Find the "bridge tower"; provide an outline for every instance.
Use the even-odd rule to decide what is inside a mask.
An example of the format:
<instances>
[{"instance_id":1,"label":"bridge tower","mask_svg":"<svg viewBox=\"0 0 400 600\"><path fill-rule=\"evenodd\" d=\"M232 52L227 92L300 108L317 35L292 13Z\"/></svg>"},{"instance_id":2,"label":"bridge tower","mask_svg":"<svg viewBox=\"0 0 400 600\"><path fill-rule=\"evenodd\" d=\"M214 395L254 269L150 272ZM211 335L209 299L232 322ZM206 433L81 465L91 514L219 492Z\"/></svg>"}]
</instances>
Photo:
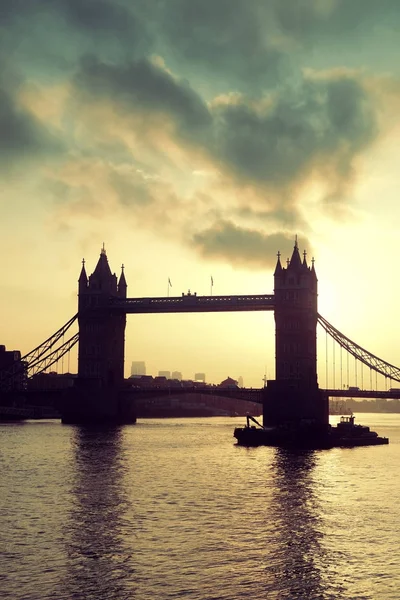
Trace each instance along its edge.
<instances>
[{"instance_id":1,"label":"bridge tower","mask_svg":"<svg viewBox=\"0 0 400 600\"><path fill-rule=\"evenodd\" d=\"M301 259L296 236L293 253L286 267L282 267L279 252L274 274L275 318L276 333L275 342L276 379L268 382L265 397L263 416L265 425L297 424L302 421L312 421L319 425L329 423L328 400L319 389L317 378L317 340L316 335L318 310L317 305L317 279L313 259L311 268L307 265L306 251Z\"/></svg>"},{"instance_id":2,"label":"bridge tower","mask_svg":"<svg viewBox=\"0 0 400 600\"><path fill-rule=\"evenodd\" d=\"M103 245L95 270L88 278L86 273L84 260L78 282L78 308L79 338L78 361L78 378L73 401L63 409L63 422L134 422L135 418L123 398L124 370L124 355L126 314L113 308L112 298L126 298L127 288L123 265L119 280L111 271L105 249Z\"/></svg>"}]
</instances>

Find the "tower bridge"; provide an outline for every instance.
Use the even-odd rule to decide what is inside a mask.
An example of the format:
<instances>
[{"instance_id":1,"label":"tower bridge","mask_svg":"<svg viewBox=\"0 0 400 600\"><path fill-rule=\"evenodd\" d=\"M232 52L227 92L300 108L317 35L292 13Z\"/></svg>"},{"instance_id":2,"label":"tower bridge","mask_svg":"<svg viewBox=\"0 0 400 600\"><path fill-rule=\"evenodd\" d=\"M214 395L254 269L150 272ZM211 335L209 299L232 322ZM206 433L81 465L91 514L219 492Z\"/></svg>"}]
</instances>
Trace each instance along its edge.
<instances>
[{"instance_id":1,"label":"tower bridge","mask_svg":"<svg viewBox=\"0 0 400 600\"><path fill-rule=\"evenodd\" d=\"M178 297L144 298L128 298L127 285L123 267L119 279L112 273L103 247L94 272L88 277L83 263L78 282L79 290L78 310L79 332L78 375L77 399L66 406L63 416L64 421L72 422L97 418L127 421L134 418L132 403L127 400L123 391L124 373L124 336L127 314L253 311L274 311L276 327L275 349L276 361L276 380L268 381L266 387L261 389L259 394L262 398L264 423L275 424L288 420L311 419L320 422L328 422L328 397L319 389L317 381L317 365L316 330L318 318L317 305L317 280L314 264L308 266L305 252L302 260L296 240L291 258L286 267L282 266L279 254L274 274L274 293L262 295L203 296L188 293Z\"/></svg>"},{"instance_id":2,"label":"tower bridge","mask_svg":"<svg viewBox=\"0 0 400 600\"><path fill-rule=\"evenodd\" d=\"M274 273L274 293L254 295L202 296L190 293L175 297L129 298L123 266L119 278L111 272L104 246L92 275L88 276L83 262L78 282L78 313L42 344L21 359L14 369L0 372L0 389L11 389L13 377L21 377L21 369L29 375L42 372L61 358L78 342L78 374L75 385L63 405L62 418L64 422L73 423L115 422L127 423L136 421L134 395L146 392L127 389L124 380L125 327L127 314L265 311L273 311L275 322L275 379L267 381L265 386L257 390L225 390L223 395L256 401L263 405L264 425L278 425L290 422L295 423L305 419L320 424L327 424L329 417L328 396L388 398L400 398L400 387L388 391L367 391L354 387L347 389L319 389L317 372L317 324L319 323L340 347L364 365L394 381L400 382L400 369L369 352L338 331L318 313L317 299L318 283L313 259L309 267L305 251L301 259L296 238L291 258L282 266L279 252ZM64 342L67 331L77 319L80 332ZM159 394L172 392L167 390L159 390Z\"/></svg>"}]
</instances>

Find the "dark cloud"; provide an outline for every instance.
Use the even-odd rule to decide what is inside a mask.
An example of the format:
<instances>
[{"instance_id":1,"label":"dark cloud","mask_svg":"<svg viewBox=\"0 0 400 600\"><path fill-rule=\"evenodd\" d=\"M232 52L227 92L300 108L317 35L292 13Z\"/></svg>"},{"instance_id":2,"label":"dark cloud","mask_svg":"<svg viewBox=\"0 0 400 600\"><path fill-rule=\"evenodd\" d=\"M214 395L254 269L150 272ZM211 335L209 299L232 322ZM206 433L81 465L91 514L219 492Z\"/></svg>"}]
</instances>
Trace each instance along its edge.
<instances>
[{"instance_id":1,"label":"dark cloud","mask_svg":"<svg viewBox=\"0 0 400 600\"><path fill-rule=\"evenodd\" d=\"M136 61L121 65L101 62L92 57L83 61L75 82L77 89L85 94L80 100L91 102L107 99L116 113L140 116L142 122L152 127L156 115L159 123L172 124L173 135L182 147L201 152L219 171L222 180L229 182L230 189L242 189L233 202L227 194L212 228L195 234L189 241L203 257L223 260L255 268L267 265L281 237L263 235L253 224L266 228L308 231L299 204L299 192L305 183L319 177L325 186L327 211L343 214L341 208L347 201L347 184L353 180L354 161L363 150L373 142L377 134L376 112L373 100L364 89L362 80L357 74L343 71L304 75L292 86L261 97L256 101L243 96L217 101L209 107L188 83L174 77L162 67L145 60ZM130 175L114 173L110 181L122 205L135 213L145 210L146 225L158 224L161 212L167 208L163 198L162 185L148 183ZM179 201L168 208L171 219L178 209L186 212L187 228L191 231L196 218L195 210L191 210L189 219L188 208ZM241 219L242 229L225 220L227 214ZM168 197L176 202L177 198L172 194ZM252 205L247 204L252 196Z\"/></svg>"},{"instance_id":2,"label":"dark cloud","mask_svg":"<svg viewBox=\"0 0 400 600\"><path fill-rule=\"evenodd\" d=\"M183 65L188 63L195 67L197 74L202 73L202 78L210 79L222 90L234 89L249 92L253 89L259 90L266 86L273 85L290 72L290 61L285 53L278 46L274 37L274 28L268 2L257 0L247 3L242 0L168 0L164 0L159 3L159 9L155 18L160 38L164 44L171 59Z\"/></svg>"},{"instance_id":3,"label":"dark cloud","mask_svg":"<svg viewBox=\"0 0 400 600\"><path fill-rule=\"evenodd\" d=\"M340 37L343 43L343 37L348 36L354 42L354 35L360 35L368 30L368 34L373 36L378 24L391 28L397 28L400 22L400 6L397 0L352 0L336 0L332 1L316 0L271 0L270 4L276 20L277 27L287 34L296 38L305 40L315 38L325 38L329 36Z\"/></svg>"},{"instance_id":4,"label":"dark cloud","mask_svg":"<svg viewBox=\"0 0 400 600\"><path fill-rule=\"evenodd\" d=\"M179 134L185 137L197 135L200 139L204 131L211 123L211 117L206 104L202 99L190 86L188 82L176 79L168 72L145 59L124 64L109 64L102 62L93 57L86 57L81 64L81 68L76 78L77 89L81 92L87 92L93 101L99 98L106 98L124 108L126 112L138 111L168 116L176 126Z\"/></svg>"},{"instance_id":5,"label":"dark cloud","mask_svg":"<svg viewBox=\"0 0 400 600\"><path fill-rule=\"evenodd\" d=\"M117 60L143 56L152 51L153 44L148 21L144 21L133 9L120 0L37 0L26 2L22 0L0 0L0 48L8 63L23 77L46 80L65 79L75 68L84 53L94 53L101 59Z\"/></svg>"},{"instance_id":6,"label":"dark cloud","mask_svg":"<svg viewBox=\"0 0 400 600\"><path fill-rule=\"evenodd\" d=\"M294 205L290 205L289 199L286 203L282 203L277 206L272 205L268 210L258 210L248 206L240 207L236 212L237 217L242 221L256 223L260 226L268 226L283 227L286 229L296 230L298 228L302 230L307 229L307 225L299 212L298 208Z\"/></svg>"},{"instance_id":7,"label":"dark cloud","mask_svg":"<svg viewBox=\"0 0 400 600\"><path fill-rule=\"evenodd\" d=\"M325 47L325 39L343 45L345 37L353 46L354 34L371 35L382 33L380 26L394 29L400 25L400 6L397 0L354 0L350 2L341 0L250 0L134 0L2 0L0 4L0 22L2 45L11 48L16 59L39 68L59 62L70 67L82 53L92 52L102 60L143 58L154 53L164 56L177 72L190 80L194 86L203 81L205 89L213 87L220 91L239 90L249 95L279 85L293 76L305 57L297 52L299 44L317 41L319 52Z\"/></svg>"},{"instance_id":8,"label":"dark cloud","mask_svg":"<svg viewBox=\"0 0 400 600\"><path fill-rule=\"evenodd\" d=\"M204 82L205 89L214 87L223 92L229 90L240 91L250 95L279 86L294 76L302 64L318 63L322 56L332 65L332 53L335 47L342 58L343 51L354 59L353 64L364 66L363 57L358 52L356 45L359 41L369 43L373 39L375 44L382 46L382 35L389 31L396 33L400 25L400 5L398 0L299 0L216 0L146 0L142 13L151 21L154 32L154 49L163 55L192 81Z\"/></svg>"},{"instance_id":9,"label":"dark cloud","mask_svg":"<svg viewBox=\"0 0 400 600\"><path fill-rule=\"evenodd\" d=\"M215 156L229 167L233 178L262 181L277 188L286 189L315 170L326 170L328 166L339 179L348 175L354 158L360 151L373 141L377 133L376 115L373 102L355 76L347 75L332 75L323 79L304 79L298 87L275 95L271 105L267 104L265 109L258 109L244 101L239 103L221 106L215 110L215 123L216 137Z\"/></svg>"},{"instance_id":10,"label":"dark cloud","mask_svg":"<svg viewBox=\"0 0 400 600\"><path fill-rule=\"evenodd\" d=\"M10 171L29 162L40 162L44 157L53 158L59 156L63 151L63 145L49 130L32 115L18 105L12 93L0 88L0 170L6 174Z\"/></svg>"},{"instance_id":11,"label":"dark cloud","mask_svg":"<svg viewBox=\"0 0 400 600\"><path fill-rule=\"evenodd\" d=\"M142 60L119 65L100 62L94 58L86 58L76 79L76 88L89 94L90 102L105 97L120 110L141 112L151 119L151 114L165 115L174 125L176 133L181 139L190 140L191 144L207 152L223 171L227 171L234 180L241 182L260 182L277 190L287 190L314 171L329 172L337 188L337 180L348 177L354 159L360 151L373 141L377 131L374 103L364 89L361 80L350 74L332 74L322 78L305 77L294 86L260 99L257 104L244 97L235 102L218 104L210 109L186 81L178 80L162 68L146 60Z\"/></svg>"},{"instance_id":12,"label":"dark cloud","mask_svg":"<svg viewBox=\"0 0 400 600\"><path fill-rule=\"evenodd\" d=\"M336 45L353 49L360 34L364 39L371 26L393 28L399 24L400 6L396 0L296 0L85 0L0 0L0 49L5 67L0 85L0 156L5 167L53 156L61 151L61 145L49 129L19 104L18 88L31 81L46 93L56 79L65 88L70 84L73 96L60 108L59 121L76 164L83 159L89 164L98 162L110 172L104 178L124 209L144 215L143 223L149 228L165 220L167 212L176 234L180 227L190 231L203 215L217 224L195 234L191 241L204 257L263 267L288 238L283 234L265 234L251 227L259 225L274 232L278 229L309 231L303 220L299 199L304 184L318 179L324 183L330 206L342 202L360 154L373 143L378 134L376 107L359 74L350 71L315 73L301 68L315 64L315 47L330 67L335 60L325 52ZM62 174L53 192L63 206L80 204L81 210L95 211L96 200L95 185L69 185L68 174ZM217 171L214 183L204 184L207 196L216 188L215 214L203 207L194 192L192 203L178 196L176 189L190 186L191 169ZM97 102L108 105L109 114L118 116L110 126L90 120L91 109ZM161 147L170 135L176 156L168 157L168 148ZM187 164L178 167L173 160L188 155ZM221 193L224 182L236 198ZM168 181L157 180L157 166L164 175ZM171 173L183 179L174 187ZM127 136L120 135L121 123L126 124ZM241 229L226 219L240 219ZM155 139L162 128L164 137Z\"/></svg>"},{"instance_id":13,"label":"dark cloud","mask_svg":"<svg viewBox=\"0 0 400 600\"><path fill-rule=\"evenodd\" d=\"M20 23L25 20L36 21L35 25L50 16L61 22L65 22L73 28L83 29L88 35L94 35L98 32L111 33L115 36L132 36L132 42L136 42L135 38L144 38L147 30L141 22L142 27L138 28L138 19L134 12L118 0L36 0L30 3L23 0L1 0L0 9L1 22L8 25Z\"/></svg>"},{"instance_id":14,"label":"dark cloud","mask_svg":"<svg viewBox=\"0 0 400 600\"><path fill-rule=\"evenodd\" d=\"M241 228L228 221L221 221L210 228L195 234L192 241L199 253L205 258L226 261L238 266L244 266L257 269L264 267L271 267L275 265L277 251L282 251L290 256L293 248L293 236L283 233L276 233L266 234L256 230ZM310 244L303 238L300 244L301 248L305 244L310 251Z\"/></svg>"}]
</instances>

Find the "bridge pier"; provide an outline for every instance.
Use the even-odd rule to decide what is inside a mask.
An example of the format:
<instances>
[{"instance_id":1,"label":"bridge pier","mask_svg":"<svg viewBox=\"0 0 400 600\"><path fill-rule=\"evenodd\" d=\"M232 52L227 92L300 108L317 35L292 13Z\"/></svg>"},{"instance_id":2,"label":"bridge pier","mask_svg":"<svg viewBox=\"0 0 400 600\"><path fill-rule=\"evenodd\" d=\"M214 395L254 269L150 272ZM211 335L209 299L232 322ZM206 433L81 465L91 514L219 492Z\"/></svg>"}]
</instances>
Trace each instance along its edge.
<instances>
[{"instance_id":1,"label":"bridge pier","mask_svg":"<svg viewBox=\"0 0 400 600\"><path fill-rule=\"evenodd\" d=\"M136 422L136 408L134 400L127 391L110 386L102 388L100 379L96 386L92 379L88 382L80 381L77 386L71 389L69 396L64 399L61 408L61 419L63 424L84 424L88 425L101 424L115 425L124 424L131 424Z\"/></svg>"},{"instance_id":2,"label":"bridge pier","mask_svg":"<svg viewBox=\"0 0 400 600\"><path fill-rule=\"evenodd\" d=\"M289 425L293 427L299 427L308 422L312 423L318 426L326 426L329 422L329 399L327 394L316 386L309 386L298 380L285 380L281 381L273 380L267 381L267 386L264 391L263 410L263 422L264 426L273 427L280 427Z\"/></svg>"}]
</instances>

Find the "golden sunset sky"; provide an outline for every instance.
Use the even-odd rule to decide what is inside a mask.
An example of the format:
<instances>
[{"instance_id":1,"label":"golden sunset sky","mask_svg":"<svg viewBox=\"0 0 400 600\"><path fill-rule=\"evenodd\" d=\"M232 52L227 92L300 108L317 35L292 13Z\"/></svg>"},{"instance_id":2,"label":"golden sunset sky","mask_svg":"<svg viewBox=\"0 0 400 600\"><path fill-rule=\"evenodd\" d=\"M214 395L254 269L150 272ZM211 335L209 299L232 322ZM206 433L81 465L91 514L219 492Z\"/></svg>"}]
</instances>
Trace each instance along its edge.
<instances>
[{"instance_id":1,"label":"golden sunset sky","mask_svg":"<svg viewBox=\"0 0 400 600\"><path fill-rule=\"evenodd\" d=\"M130 296L166 296L170 277L170 296L190 291L209 295L211 275L214 281L213 294L272 293L276 252L290 257L296 233L309 261L314 256L319 285L319 312L347 336L395 366L400 364L398 320L400 189L399 47L400 3L394 0L84 0L3 0L0 10L0 192L1 214L0 343L25 353L48 337L77 311L77 282L83 257L89 274L93 271L104 241L111 269L119 275L123 262ZM161 370L180 370L187 379L202 371L211 383L242 375L245 385L259 387L266 368L268 377L274 377L274 313L129 316L126 333L126 376L132 360L144 360L151 375ZM320 384L325 385L325 371L320 368Z\"/></svg>"}]
</instances>

